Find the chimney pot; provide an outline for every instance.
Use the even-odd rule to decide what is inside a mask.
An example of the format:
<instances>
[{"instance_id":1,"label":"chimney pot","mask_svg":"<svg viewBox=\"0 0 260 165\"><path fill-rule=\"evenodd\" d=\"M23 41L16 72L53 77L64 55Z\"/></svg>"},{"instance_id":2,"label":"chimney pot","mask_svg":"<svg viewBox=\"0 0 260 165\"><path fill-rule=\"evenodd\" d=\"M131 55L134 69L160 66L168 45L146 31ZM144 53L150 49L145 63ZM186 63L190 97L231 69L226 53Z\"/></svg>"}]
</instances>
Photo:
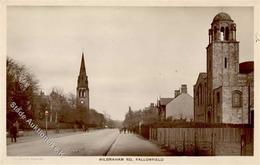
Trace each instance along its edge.
<instances>
[{"instance_id":1,"label":"chimney pot","mask_svg":"<svg viewBox=\"0 0 260 165\"><path fill-rule=\"evenodd\" d=\"M187 93L187 85L186 84L182 84L181 87L181 93Z\"/></svg>"},{"instance_id":2,"label":"chimney pot","mask_svg":"<svg viewBox=\"0 0 260 165\"><path fill-rule=\"evenodd\" d=\"M180 95L180 90L175 90L174 94L174 98L175 98Z\"/></svg>"}]
</instances>

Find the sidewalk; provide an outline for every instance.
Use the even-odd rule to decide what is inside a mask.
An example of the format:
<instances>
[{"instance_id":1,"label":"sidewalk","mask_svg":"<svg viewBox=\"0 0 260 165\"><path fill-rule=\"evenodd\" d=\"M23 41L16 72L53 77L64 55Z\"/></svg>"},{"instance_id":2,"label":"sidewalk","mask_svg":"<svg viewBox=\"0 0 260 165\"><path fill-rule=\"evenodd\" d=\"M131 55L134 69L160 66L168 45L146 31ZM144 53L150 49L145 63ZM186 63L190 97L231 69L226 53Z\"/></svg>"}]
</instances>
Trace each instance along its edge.
<instances>
[{"instance_id":1,"label":"sidewalk","mask_svg":"<svg viewBox=\"0 0 260 165\"><path fill-rule=\"evenodd\" d=\"M165 150L164 150L159 146L140 136L135 134L127 133L128 134L120 133L118 137L116 141L115 141L107 155L110 156L167 156L171 154Z\"/></svg>"},{"instance_id":2,"label":"sidewalk","mask_svg":"<svg viewBox=\"0 0 260 165\"><path fill-rule=\"evenodd\" d=\"M11 140L11 138L7 137L6 141L7 143L7 145L12 145L14 144L27 142L34 141L42 139L41 138L38 134L34 133L31 135L27 136L23 136L17 137L16 142L17 143L12 143ZM63 132L61 131L60 133L56 133L52 131L51 131L47 133L48 137L52 138L56 138L66 136L78 134L82 133L86 133L87 132L80 131L72 132L74 131L68 132ZM91 131L93 131L92 129Z\"/></svg>"}]
</instances>

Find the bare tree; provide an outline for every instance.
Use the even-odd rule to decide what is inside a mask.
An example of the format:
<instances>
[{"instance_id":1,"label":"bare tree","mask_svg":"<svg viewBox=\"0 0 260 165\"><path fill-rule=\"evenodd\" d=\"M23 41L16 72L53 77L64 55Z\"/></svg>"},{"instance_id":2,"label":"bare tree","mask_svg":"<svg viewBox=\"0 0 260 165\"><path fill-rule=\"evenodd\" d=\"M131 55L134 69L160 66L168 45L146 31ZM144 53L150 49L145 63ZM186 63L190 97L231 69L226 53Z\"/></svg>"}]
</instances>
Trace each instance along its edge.
<instances>
[{"instance_id":1,"label":"bare tree","mask_svg":"<svg viewBox=\"0 0 260 165\"><path fill-rule=\"evenodd\" d=\"M33 103L35 96L36 93L38 93L38 80L36 80L35 76L31 73L29 71L25 66L18 63L12 59L8 57L7 58L7 71L6 76L7 86L7 121L14 122L18 119L16 115L13 112L9 105L10 105L11 102L15 102L17 106L21 107L26 115L28 117L33 118Z\"/></svg>"},{"instance_id":2,"label":"bare tree","mask_svg":"<svg viewBox=\"0 0 260 165\"><path fill-rule=\"evenodd\" d=\"M69 93L67 99L68 102L72 109L75 109L76 107L76 95L72 93Z\"/></svg>"}]
</instances>

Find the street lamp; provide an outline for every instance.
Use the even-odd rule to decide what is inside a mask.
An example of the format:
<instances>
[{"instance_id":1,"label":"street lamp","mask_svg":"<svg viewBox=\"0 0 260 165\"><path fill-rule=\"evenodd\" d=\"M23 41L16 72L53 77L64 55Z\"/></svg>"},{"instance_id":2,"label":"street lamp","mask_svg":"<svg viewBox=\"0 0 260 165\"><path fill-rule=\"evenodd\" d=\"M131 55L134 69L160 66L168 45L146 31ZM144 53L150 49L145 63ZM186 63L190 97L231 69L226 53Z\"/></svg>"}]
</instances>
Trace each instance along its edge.
<instances>
[{"instance_id":1,"label":"street lamp","mask_svg":"<svg viewBox=\"0 0 260 165\"><path fill-rule=\"evenodd\" d=\"M46 130L46 136L47 134L47 127L48 125L47 124L48 120L47 122L48 115L48 111L46 109L45 114L45 118Z\"/></svg>"}]
</instances>

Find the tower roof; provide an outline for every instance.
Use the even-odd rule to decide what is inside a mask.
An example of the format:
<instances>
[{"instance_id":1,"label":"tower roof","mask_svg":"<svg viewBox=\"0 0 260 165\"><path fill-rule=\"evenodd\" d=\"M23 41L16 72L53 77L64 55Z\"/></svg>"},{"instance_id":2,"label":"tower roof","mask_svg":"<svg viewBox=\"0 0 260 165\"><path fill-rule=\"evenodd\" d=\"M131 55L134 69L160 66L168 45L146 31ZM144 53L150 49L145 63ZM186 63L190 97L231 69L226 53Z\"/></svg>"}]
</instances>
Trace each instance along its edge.
<instances>
[{"instance_id":1,"label":"tower roof","mask_svg":"<svg viewBox=\"0 0 260 165\"><path fill-rule=\"evenodd\" d=\"M219 13L214 17L213 22L218 21L233 21L229 15L229 14L222 12Z\"/></svg>"},{"instance_id":2,"label":"tower roof","mask_svg":"<svg viewBox=\"0 0 260 165\"><path fill-rule=\"evenodd\" d=\"M85 63L84 58L84 54L82 51L82 57L81 62L80 71L79 75L86 75Z\"/></svg>"}]
</instances>

